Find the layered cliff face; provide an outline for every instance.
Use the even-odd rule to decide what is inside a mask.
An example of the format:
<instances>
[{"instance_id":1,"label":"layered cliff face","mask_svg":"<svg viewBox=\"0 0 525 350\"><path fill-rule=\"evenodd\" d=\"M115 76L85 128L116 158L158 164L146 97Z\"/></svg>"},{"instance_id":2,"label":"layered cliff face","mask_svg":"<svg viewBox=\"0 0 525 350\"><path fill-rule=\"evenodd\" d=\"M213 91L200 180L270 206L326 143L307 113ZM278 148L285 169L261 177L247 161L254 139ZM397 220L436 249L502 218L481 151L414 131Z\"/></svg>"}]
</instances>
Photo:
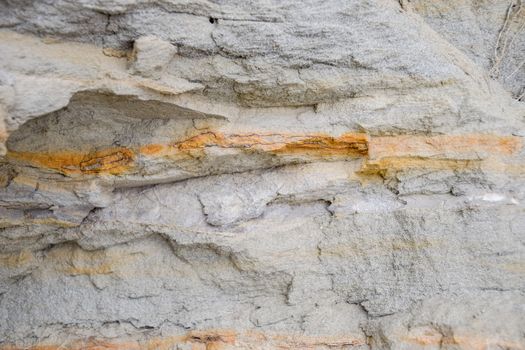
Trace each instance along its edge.
<instances>
[{"instance_id":1,"label":"layered cliff face","mask_svg":"<svg viewBox=\"0 0 525 350\"><path fill-rule=\"evenodd\" d=\"M32 1L2 0L0 8L0 349L463 349L525 349L525 5L519 0L351 0L224 1L188 0L82 0Z\"/></svg>"}]
</instances>

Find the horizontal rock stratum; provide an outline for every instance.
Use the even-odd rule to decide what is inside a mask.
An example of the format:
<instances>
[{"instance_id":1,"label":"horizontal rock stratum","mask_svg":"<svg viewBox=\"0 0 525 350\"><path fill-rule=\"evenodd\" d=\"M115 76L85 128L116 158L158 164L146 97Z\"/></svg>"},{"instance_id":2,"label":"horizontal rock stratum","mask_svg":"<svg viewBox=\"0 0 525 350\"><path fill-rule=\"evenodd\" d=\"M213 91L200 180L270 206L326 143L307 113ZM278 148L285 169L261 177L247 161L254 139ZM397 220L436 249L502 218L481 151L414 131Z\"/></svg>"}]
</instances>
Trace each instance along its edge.
<instances>
[{"instance_id":1,"label":"horizontal rock stratum","mask_svg":"<svg viewBox=\"0 0 525 350\"><path fill-rule=\"evenodd\" d=\"M525 350L525 4L520 0L356 0L300 1L110 0L8 1L0 2L0 350L139 350L297 349L424 350Z\"/></svg>"}]
</instances>

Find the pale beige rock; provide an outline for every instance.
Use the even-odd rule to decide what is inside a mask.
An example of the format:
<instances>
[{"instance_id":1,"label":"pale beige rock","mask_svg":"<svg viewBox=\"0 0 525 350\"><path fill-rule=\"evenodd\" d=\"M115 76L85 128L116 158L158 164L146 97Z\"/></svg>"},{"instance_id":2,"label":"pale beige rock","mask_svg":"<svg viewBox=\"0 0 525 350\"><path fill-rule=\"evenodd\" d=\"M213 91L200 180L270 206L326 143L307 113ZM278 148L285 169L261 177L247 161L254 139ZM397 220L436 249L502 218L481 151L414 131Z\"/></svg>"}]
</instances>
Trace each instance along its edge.
<instances>
[{"instance_id":1,"label":"pale beige rock","mask_svg":"<svg viewBox=\"0 0 525 350\"><path fill-rule=\"evenodd\" d=\"M131 70L145 77L149 77L158 78L162 76L164 68L165 68L176 53L176 47L165 41L153 36L144 36L135 40L132 53L131 54Z\"/></svg>"}]
</instances>

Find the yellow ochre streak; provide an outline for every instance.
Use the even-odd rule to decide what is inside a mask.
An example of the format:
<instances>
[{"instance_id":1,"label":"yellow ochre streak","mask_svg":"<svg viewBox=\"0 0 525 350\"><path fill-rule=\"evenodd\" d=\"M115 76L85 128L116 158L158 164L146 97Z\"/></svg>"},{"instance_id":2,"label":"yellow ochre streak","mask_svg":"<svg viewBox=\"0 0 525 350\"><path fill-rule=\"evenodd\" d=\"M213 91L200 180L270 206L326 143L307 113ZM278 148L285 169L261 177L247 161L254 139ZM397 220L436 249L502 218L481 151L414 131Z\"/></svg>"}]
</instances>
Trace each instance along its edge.
<instances>
[{"instance_id":1,"label":"yellow ochre streak","mask_svg":"<svg viewBox=\"0 0 525 350\"><path fill-rule=\"evenodd\" d=\"M324 134L280 134L276 133L260 134L226 134L218 132L206 131L181 141L165 144L147 144L129 148L117 147L81 152L67 151L45 152L25 152L12 150L8 151L8 159L22 162L36 167L52 169L66 175L84 174L93 175L124 175L133 171L136 166L135 161L138 156L153 158L172 156L184 156L203 151L210 147L234 149L242 151L254 151L268 153L276 156L297 155L306 158L340 158L365 158L362 173L379 173L386 170L397 170L409 168L445 169L458 170L479 166L482 156L510 156L517 153L522 146L520 137L488 135L420 136L404 135L400 136L370 137L364 133L347 133L337 137ZM495 170L505 171L505 167L501 168Z\"/></svg>"}]
</instances>

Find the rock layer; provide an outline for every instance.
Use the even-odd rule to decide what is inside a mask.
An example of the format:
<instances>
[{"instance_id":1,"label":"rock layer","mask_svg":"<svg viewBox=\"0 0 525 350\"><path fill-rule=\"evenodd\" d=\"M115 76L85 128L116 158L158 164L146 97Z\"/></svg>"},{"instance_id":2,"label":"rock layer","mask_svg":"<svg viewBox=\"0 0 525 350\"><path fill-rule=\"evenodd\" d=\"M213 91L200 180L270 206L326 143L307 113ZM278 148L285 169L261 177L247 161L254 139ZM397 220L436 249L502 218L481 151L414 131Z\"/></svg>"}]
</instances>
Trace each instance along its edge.
<instances>
[{"instance_id":1,"label":"rock layer","mask_svg":"<svg viewBox=\"0 0 525 350\"><path fill-rule=\"evenodd\" d=\"M525 5L518 0L496 1L441 0L432 2L380 0L352 1L128 1L4 1L0 13L0 305L0 349L488 349L525 349L525 154L524 55Z\"/></svg>"}]
</instances>

